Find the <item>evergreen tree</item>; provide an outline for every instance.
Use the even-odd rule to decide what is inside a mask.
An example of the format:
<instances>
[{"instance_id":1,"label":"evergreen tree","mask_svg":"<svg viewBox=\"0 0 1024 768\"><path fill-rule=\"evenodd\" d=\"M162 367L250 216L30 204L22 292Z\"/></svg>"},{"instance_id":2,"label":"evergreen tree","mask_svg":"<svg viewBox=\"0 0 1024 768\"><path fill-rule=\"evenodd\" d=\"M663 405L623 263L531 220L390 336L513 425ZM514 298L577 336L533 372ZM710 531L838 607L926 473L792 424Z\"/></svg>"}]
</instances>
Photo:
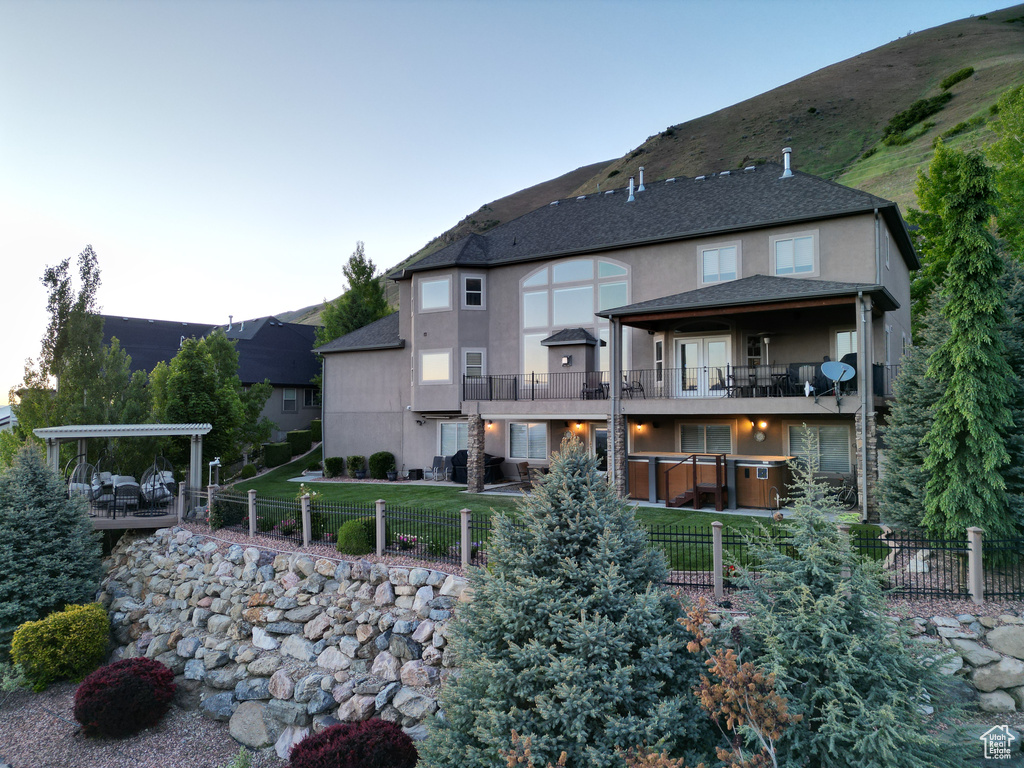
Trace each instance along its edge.
<instances>
[{"instance_id":1,"label":"evergreen tree","mask_svg":"<svg viewBox=\"0 0 1024 768\"><path fill-rule=\"evenodd\" d=\"M322 327L317 328L315 345L320 346L384 317L391 312L381 279L376 274L376 268L373 262L365 256L363 241L358 241L355 250L342 270L349 287L342 295L332 302L325 301L326 306L321 314Z\"/></svg>"},{"instance_id":2,"label":"evergreen tree","mask_svg":"<svg viewBox=\"0 0 1024 768\"><path fill-rule=\"evenodd\" d=\"M780 743L780 764L815 768L937 768L964 765L964 758L950 743L941 741L929 732L954 713L944 709L932 719L924 714L922 706L943 696L944 683L932 661L923 656L923 646L912 644L901 630L888 621L878 565L855 554L848 536L840 533L832 519L838 512L828 488L815 479L815 462L794 463L793 512L782 526L790 535L786 546L773 545L767 535L752 540L750 554L757 566L757 580L742 572L740 582L751 589L754 603L744 630L759 665L775 675L789 702L789 712L803 716ZM817 456L816 436L805 432L805 455Z\"/></svg>"},{"instance_id":3,"label":"evergreen tree","mask_svg":"<svg viewBox=\"0 0 1024 768\"><path fill-rule=\"evenodd\" d=\"M501 749L510 749L512 730L531 739L534 764L556 761L564 749L568 768L622 766L622 751L645 744L678 754L705 745L711 728L692 691L702 669L697 658L685 650L691 636L678 622L681 607L660 587L667 573L663 555L648 548L646 535L597 470L597 464L578 440L568 438L553 457L550 473L521 505L519 521L498 515L488 549L488 566L471 572L472 601L463 607L453 627L452 646L463 666L459 677L450 681L442 693L444 717L436 719L421 752L421 767L484 768L502 764Z\"/></svg>"},{"instance_id":4,"label":"evergreen tree","mask_svg":"<svg viewBox=\"0 0 1024 768\"><path fill-rule=\"evenodd\" d=\"M925 506L925 491L930 474L925 466L926 451L922 441L932 425L934 408L943 393L937 381L926 374L929 355L949 333L949 324L941 313L941 300L928 307L926 317L920 326L921 343L910 348L900 361L900 372L893 385L894 399L885 425L881 430L886 446L884 470L879 487L879 513L884 523L901 527L921 528Z\"/></svg>"},{"instance_id":5,"label":"evergreen tree","mask_svg":"<svg viewBox=\"0 0 1024 768\"><path fill-rule=\"evenodd\" d=\"M0 658L7 658L14 630L24 622L39 619L69 604L90 602L99 586L101 553L99 539L93 531L81 498L68 499L65 483L44 462L37 448L30 446L20 450L11 467L0 473L0 571L5 575L0 581Z\"/></svg>"},{"instance_id":6,"label":"evergreen tree","mask_svg":"<svg viewBox=\"0 0 1024 768\"><path fill-rule=\"evenodd\" d=\"M1003 293L999 280L1004 265L987 228L994 213L992 175L980 154L944 150L941 141L930 170L937 186L947 191L937 203L941 225L936 248L948 260L942 295L946 301L942 314L950 323L950 335L931 353L927 370L944 392L936 406L932 425L925 437L927 481L925 527L938 536L962 539L968 526L983 526L990 537L1011 537L1017 533L1016 521L1007 509L1006 486L1000 473L1009 460L1003 435L1013 422L1009 407L1012 377L999 329L1006 321Z\"/></svg>"},{"instance_id":7,"label":"evergreen tree","mask_svg":"<svg viewBox=\"0 0 1024 768\"><path fill-rule=\"evenodd\" d=\"M1006 269L1000 281L1005 297L1007 320L1000 333L1006 346L1006 360L1014 374L1009 383L1011 391L1009 404L1012 420L1010 428L1004 431L1005 446L1010 459L1001 471L1006 486L1008 511L1019 527L1024 527L1024 263L1011 257L1003 259Z\"/></svg>"},{"instance_id":8,"label":"evergreen tree","mask_svg":"<svg viewBox=\"0 0 1024 768\"><path fill-rule=\"evenodd\" d=\"M999 194L998 207L998 233L1005 241L1009 252L1016 260L1024 260L1024 86L1019 86L1004 93L997 102L999 118L991 125L1000 138L988 148L988 157L996 166L996 187Z\"/></svg>"}]
</instances>

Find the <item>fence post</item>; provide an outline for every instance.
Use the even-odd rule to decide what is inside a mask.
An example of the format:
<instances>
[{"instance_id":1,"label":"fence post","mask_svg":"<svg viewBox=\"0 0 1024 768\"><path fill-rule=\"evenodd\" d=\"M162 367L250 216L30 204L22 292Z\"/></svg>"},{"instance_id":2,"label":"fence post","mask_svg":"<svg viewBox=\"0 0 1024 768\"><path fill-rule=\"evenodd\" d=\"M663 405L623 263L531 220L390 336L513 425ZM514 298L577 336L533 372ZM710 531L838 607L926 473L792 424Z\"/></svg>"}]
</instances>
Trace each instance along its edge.
<instances>
[{"instance_id":1,"label":"fence post","mask_svg":"<svg viewBox=\"0 0 1024 768\"><path fill-rule=\"evenodd\" d=\"M724 590L723 575L724 571L723 552L723 541L722 537L723 527L723 523L719 521L712 522L713 542L713 578L715 599L721 601L724 597Z\"/></svg>"},{"instance_id":2,"label":"fence post","mask_svg":"<svg viewBox=\"0 0 1024 768\"><path fill-rule=\"evenodd\" d=\"M250 538L254 537L256 533L256 489L248 489L248 508L249 534Z\"/></svg>"},{"instance_id":3,"label":"fence post","mask_svg":"<svg viewBox=\"0 0 1024 768\"><path fill-rule=\"evenodd\" d=\"M982 556L983 542L983 530L977 527L971 527L967 529L968 541L968 588L973 601L977 604L981 604L984 599L983 562Z\"/></svg>"},{"instance_id":4,"label":"fence post","mask_svg":"<svg viewBox=\"0 0 1024 768\"><path fill-rule=\"evenodd\" d=\"M849 524L845 523L840 523L838 526L838 530L841 535L848 538L850 533L851 528ZM841 571L841 578L846 579L851 578L851 572L849 568L843 568Z\"/></svg>"},{"instance_id":5,"label":"fence post","mask_svg":"<svg viewBox=\"0 0 1024 768\"><path fill-rule=\"evenodd\" d=\"M311 516L310 511L311 507L309 494L308 493L301 497L302 538L304 548L310 546L311 534Z\"/></svg>"},{"instance_id":6,"label":"fence post","mask_svg":"<svg viewBox=\"0 0 1024 768\"><path fill-rule=\"evenodd\" d=\"M470 524L471 518L471 510L467 508L463 508L460 512L460 533L462 569L468 569L470 565L471 557Z\"/></svg>"},{"instance_id":7,"label":"fence post","mask_svg":"<svg viewBox=\"0 0 1024 768\"><path fill-rule=\"evenodd\" d=\"M376 532L376 552L377 556L383 556L386 543L386 525L385 500L379 498L375 504Z\"/></svg>"},{"instance_id":8,"label":"fence post","mask_svg":"<svg viewBox=\"0 0 1024 768\"><path fill-rule=\"evenodd\" d=\"M187 485L184 481L178 482L177 512L178 522L179 526L183 522L185 515L185 509L186 501L185 497Z\"/></svg>"}]
</instances>

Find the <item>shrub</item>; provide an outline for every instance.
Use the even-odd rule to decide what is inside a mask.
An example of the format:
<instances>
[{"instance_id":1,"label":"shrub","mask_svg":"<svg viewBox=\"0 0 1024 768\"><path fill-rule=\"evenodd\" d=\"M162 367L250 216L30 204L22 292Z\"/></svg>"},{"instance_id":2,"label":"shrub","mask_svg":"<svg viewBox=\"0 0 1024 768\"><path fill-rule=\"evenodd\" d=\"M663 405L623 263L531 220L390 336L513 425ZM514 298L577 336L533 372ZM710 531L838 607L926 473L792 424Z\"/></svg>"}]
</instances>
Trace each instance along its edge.
<instances>
[{"instance_id":1,"label":"shrub","mask_svg":"<svg viewBox=\"0 0 1024 768\"><path fill-rule=\"evenodd\" d=\"M940 82L940 86L943 90L947 90L954 85L972 76L975 71L973 67L969 66L961 69L947 76Z\"/></svg>"},{"instance_id":2,"label":"shrub","mask_svg":"<svg viewBox=\"0 0 1024 768\"><path fill-rule=\"evenodd\" d=\"M14 630L24 622L38 620L67 605L89 602L96 594L101 573L101 553L100 538L93 530L81 498L68 499L66 484L44 461L36 448L24 448L15 457L12 466L0 473L0 577L0 660L7 659Z\"/></svg>"},{"instance_id":3,"label":"shrub","mask_svg":"<svg viewBox=\"0 0 1024 768\"><path fill-rule=\"evenodd\" d=\"M256 521L256 527L258 532L264 532L262 533L270 532L275 528L275 521L271 518L257 514Z\"/></svg>"},{"instance_id":4,"label":"shrub","mask_svg":"<svg viewBox=\"0 0 1024 768\"><path fill-rule=\"evenodd\" d=\"M379 719L371 719L363 722L332 725L317 734L309 735L293 748L290 758L291 768L404 768L414 768L419 757L413 741L397 724Z\"/></svg>"},{"instance_id":5,"label":"shrub","mask_svg":"<svg viewBox=\"0 0 1024 768\"><path fill-rule=\"evenodd\" d=\"M15 631L11 651L12 659L22 670L35 691L42 691L53 681L66 678L78 680L93 670L105 657L109 636L109 620L105 610L98 602L86 605L72 605L39 621L26 622Z\"/></svg>"},{"instance_id":6,"label":"shrub","mask_svg":"<svg viewBox=\"0 0 1024 768\"><path fill-rule=\"evenodd\" d=\"M376 550L376 521L374 517L364 517L353 520L349 520L338 529L336 548L339 552L352 555L366 555Z\"/></svg>"},{"instance_id":7,"label":"shrub","mask_svg":"<svg viewBox=\"0 0 1024 768\"><path fill-rule=\"evenodd\" d=\"M264 461L266 467L272 467L287 463L291 460L292 456L291 445L287 442L282 442L278 443L263 443Z\"/></svg>"},{"instance_id":8,"label":"shrub","mask_svg":"<svg viewBox=\"0 0 1024 768\"><path fill-rule=\"evenodd\" d=\"M349 476L355 479L357 471L365 470L365 457L361 455L351 455L347 457L346 462Z\"/></svg>"},{"instance_id":9,"label":"shrub","mask_svg":"<svg viewBox=\"0 0 1024 768\"><path fill-rule=\"evenodd\" d=\"M87 736L96 735L118 737L126 736L156 724L166 712L175 694L174 674L167 666L154 660L140 657L116 662L95 671L84 680L75 693L74 716Z\"/></svg>"},{"instance_id":10,"label":"shrub","mask_svg":"<svg viewBox=\"0 0 1024 768\"><path fill-rule=\"evenodd\" d=\"M442 557L447 556L450 552L453 542L445 535L432 537L425 542L428 553L435 556Z\"/></svg>"},{"instance_id":11,"label":"shrub","mask_svg":"<svg viewBox=\"0 0 1024 768\"><path fill-rule=\"evenodd\" d=\"M325 473L327 477L338 477L342 475L344 471L344 461L343 457L333 456L324 459L324 463Z\"/></svg>"},{"instance_id":12,"label":"shrub","mask_svg":"<svg viewBox=\"0 0 1024 768\"><path fill-rule=\"evenodd\" d=\"M876 154L878 150L877 146L868 149L862 154L861 159L867 159Z\"/></svg>"},{"instance_id":13,"label":"shrub","mask_svg":"<svg viewBox=\"0 0 1024 768\"><path fill-rule=\"evenodd\" d=\"M250 463L243 466L239 473L239 478L242 480L253 479L258 473L256 466Z\"/></svg>"},{"instance_id":14,"label":"shrub","mask_svg":"<svg viewBox=\"0 0 1024 768\"><path fill-rule=\"evenodd\" d=\"M295 519L289 518L279 521L271 530L271 532L281 536L293 536L301 527Z\"/></svg>"},{"instance_id":15,"label":"shrub","mask_svg":"<svg viewBox=\"0 0 1024 768\"><path fill-rule=\"evenodd\" d=\"M395 459L392 453L385 451L381 451L370 455L368 464L370 477L376 479L385 479L388 471L392 472L397 470Z\"/></svg>"},{"instance_id":16,"label":"shrub","mask_svg":"<svg viewBox=\"0 0 1024 768\"><path fill-rule=\"evenodd\" d=\"M310 450L312 443L312 434L310 430L293 430L286 433L286 440L291 445L292 455L294 456L303 454Z\"/></svg>"},{"instance_id":17,"label":"shrub","mask_svg":"<svg viewBox=\"0 0 1024 768\"><path fill-rule=\"evenodd\" d=\"M926 118L940 111L952 99L953 93L945 92L937 96L916 101L905 110L892 117L883 132L883 137L897 136Z\"/></svg>"},{"instance_id":18,"label":"shrub","mask_svg":"<svg viewBox=\"0 0 1024 768\"><path fill-rule=\"evenodd\" d=\"M309 429L314 443L322 442L322 420L316 419L311 421Z\"/></svg>"},{"instance_id":19,"label":"shrub","mask_svg":"<svg viewBox=\"0 0 1024 768\"><path fill-rule=\"evenodd\" d=\"M209 522L211 529L215 530L226 527L238 525L247 520L248 516L248 504L247 500L230 499L215 497L210 505Z\"/></svg>"}]
</instances>

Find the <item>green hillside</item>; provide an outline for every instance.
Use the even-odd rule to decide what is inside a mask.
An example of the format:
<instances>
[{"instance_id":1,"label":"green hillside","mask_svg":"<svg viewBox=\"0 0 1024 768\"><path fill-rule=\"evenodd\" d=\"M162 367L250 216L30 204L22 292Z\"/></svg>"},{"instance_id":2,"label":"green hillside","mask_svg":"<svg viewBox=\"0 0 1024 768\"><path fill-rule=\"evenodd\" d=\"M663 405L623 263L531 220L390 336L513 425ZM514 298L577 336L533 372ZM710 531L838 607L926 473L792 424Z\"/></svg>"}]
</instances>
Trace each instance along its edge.
<instances>
[{"instance_id":1,"label":"green hillside","mask_svg":"<svg viewBox=\"0 0 1024 768\"><path fill-rule=\"evenodd\" d=\"M624 186L643 164L647 181L715 172L770 160L781 162L781 148L792 146L794 167L898 202L904 211L915 202L913 190L918 170L929 163L935 138L944 134L952 145L981 146L995 139L988 125L995 102L1005 90L1024 83L1024 4L918 32L815 72L760 95L714 113L666 128L617 160L590 165L488 203L433 240L399 266L410 263L472 232L481 232L558 199ZM899 143L883 143L883 136L891 120L919 102L948 99L936 113L913 123L896 138ZM317 322L320 305L278 316L297 322ZM944 89L943 80L966 68L974 72Z\"/></svg>"}]
</instances>

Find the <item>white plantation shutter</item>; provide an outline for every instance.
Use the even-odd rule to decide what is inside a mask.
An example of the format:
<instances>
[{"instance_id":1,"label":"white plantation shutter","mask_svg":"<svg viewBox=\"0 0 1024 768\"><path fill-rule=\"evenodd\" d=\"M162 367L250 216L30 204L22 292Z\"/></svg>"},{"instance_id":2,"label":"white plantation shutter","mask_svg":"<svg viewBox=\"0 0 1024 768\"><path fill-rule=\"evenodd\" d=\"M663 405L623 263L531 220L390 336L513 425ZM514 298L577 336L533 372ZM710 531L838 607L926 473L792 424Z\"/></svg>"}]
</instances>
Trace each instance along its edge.
<instances>
[{"instance_id":1,"label":"white plantation shutter","mask_svg":"<svg viewBox=\"0 0 1024 768\"><path fill-rule=\"evenodd\" d=\"M796 273L808 273L814 271L814 256L813 237L810 236L794 238L794 269Z\"/></svg>"},{"instance_id":2,"label":"white plantation shutter","mask_svg":"<svg viewBox=\"0 0 1024 768\"><path fill-rule=\"evenodd\" d=\"M818 428L819 444L820 470L824 472L850 472L849 440L849 428L845 426L823 426Z\"/></svg>"}]
</instances>

